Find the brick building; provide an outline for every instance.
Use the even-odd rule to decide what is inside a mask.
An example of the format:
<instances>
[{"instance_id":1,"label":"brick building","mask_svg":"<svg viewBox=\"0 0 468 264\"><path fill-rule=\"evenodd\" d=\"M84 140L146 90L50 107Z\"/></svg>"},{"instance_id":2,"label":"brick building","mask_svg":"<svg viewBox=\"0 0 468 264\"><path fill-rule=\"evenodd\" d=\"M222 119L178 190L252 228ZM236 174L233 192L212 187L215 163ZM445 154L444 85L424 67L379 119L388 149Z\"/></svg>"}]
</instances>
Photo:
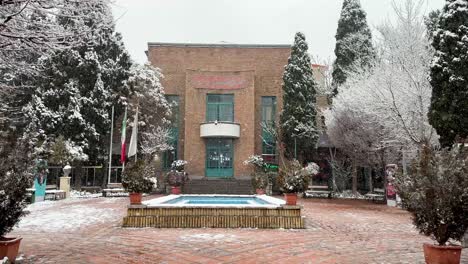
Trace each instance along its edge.
<instances>
[{"instance_id":1,"label":"brick building","mask_svg":"<svg viewBox=\"0 0 468 264\"><path fill-rule=\"evenodd\" d=\"M177 103L174 109L173 143L175 150L164 154L163 162L166 167L175 159L183 159L188 161L186 168L192 179L213 178L250 179L250 168L242 163L252 154L262 154L265 159L273 163L277 160L274 144L267 144L264 139L268 138L262 130L261 122L273 120L278 117L282 107L282 75L290 53L290 45L256 45L148 43L147 58L153 65L160 68L164 76L163 83L168 99Z\"/></svg>"}]
</instances>

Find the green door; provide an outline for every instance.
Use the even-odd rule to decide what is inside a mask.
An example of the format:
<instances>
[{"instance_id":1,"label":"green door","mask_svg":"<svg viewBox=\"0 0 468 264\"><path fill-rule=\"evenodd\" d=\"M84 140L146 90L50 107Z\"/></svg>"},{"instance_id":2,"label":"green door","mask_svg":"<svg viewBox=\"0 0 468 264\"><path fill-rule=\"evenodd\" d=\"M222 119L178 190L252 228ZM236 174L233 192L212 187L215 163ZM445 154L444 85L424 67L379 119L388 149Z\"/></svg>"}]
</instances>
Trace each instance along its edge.
<instances>
[{"instance_id":1,"label":"green door","mask_svg":"<svg viewBox=\"0 0 468 264\"><path fill-rule=\"evenodd\" d=\"M216 178L226 178L233 177L233 146L232 139L221 139L218 138L214 139L208 139L206 142L206 176Z\"/></svg>"}]
</instances>

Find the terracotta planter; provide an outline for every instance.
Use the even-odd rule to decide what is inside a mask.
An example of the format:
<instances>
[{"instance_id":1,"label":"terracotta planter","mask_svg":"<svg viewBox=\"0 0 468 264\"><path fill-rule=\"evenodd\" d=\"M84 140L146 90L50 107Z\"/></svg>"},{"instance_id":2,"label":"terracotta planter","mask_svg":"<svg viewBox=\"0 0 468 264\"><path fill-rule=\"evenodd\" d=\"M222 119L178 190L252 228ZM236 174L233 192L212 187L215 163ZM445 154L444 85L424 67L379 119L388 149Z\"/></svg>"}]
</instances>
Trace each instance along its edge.
<instances>
[{"instance_id":1,"label":"terracotta planter","mask_svg":"<svg viewBox=\"0 0 468 264\"><path fill-rule=\"evenodd\" d=\"M256 194L259 195L264 195L265 193L265 189L256 189Z\"/></svg>"},{"instance_id":2,"label":"terracotta planter","mask_svg":"<svg viewBox=\"0 0 468 264\"><path fill-rule=\"evenodd\" d=\"M180 186L172 186L171 189L171 194L177 194L175 195L181 194L181 190Z\"/></svg>"},{"instance_id":3,"label":"terracotta planter","mask_svg":"<svg viewBox=\"0 0 468 264\"><path fill-rule=\"evenodd\" d=\"M141 204L142 200L142 194L140 193L130 193L129 198L130 196L130 204Z\"/></svg>"},{"instance_id":4,"label":"terracotta planter","mask_svg":"<svg viewBox=\"0 0 468 264\"><path fill-rule=\"evenodd\" d=\"M284 196L286 201L286 205L296 205L297 203L297 193L285 193Z\"/></svg>"},{"instance_id":5,"label":"terracotta planter","mask_svg":"<svg viewBox=\"0 0 468 264\"><path fill-rule=\"evenodd\" d=\"M0 237L0 260L3 260L4 257L8 257L9 261L13 263L14 263L18 254L19 247L21 242L22 238L12 238Z\"/></svg>"},{"instance_id":6,"label":"terracotta planter","mask_svg":"<svg viewBox=\"0 0 468 264\"><path fill-rule=\"evenodd\" d=\"M423 246L426 264L460 264L461 255L462 247L460 246L441 246L429 244L424 244Z\"/></svg>"}]
</instances>

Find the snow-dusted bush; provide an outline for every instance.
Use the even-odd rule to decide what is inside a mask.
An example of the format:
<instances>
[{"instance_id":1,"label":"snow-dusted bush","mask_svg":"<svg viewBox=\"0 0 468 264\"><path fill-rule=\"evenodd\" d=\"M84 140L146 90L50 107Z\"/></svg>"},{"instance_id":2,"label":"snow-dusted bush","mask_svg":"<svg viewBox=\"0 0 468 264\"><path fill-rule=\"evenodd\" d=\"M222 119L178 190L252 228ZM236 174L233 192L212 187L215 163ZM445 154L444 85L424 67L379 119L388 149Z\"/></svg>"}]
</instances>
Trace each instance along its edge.
<instances>
[{"instance_id":1,"label":"snow-dusted bush","mask_svg":"<svg viewBox=\"0 0 468 264\"><path fill-rule=\"evenodd\" d=\"M185 170L184 169L185 166L188 162L184 160L176 160L174 161L173 161L171 165L171 169L177 171L181 172Z\"/></svg>"},{"instance_id":2,"label":"snow-dusted bush","mask_svg":"<svg viewBox=\"0 0 468 264\"><path fill-rule=\"evenodd\" d=\"M250 165L254 166L255 169L263 169L265 165L265 163L263 159L260 155L251 155L248 159L243 162L245 166L246 165Z\"/></svg>"},{"instance_id":3,"label":"snow-dusted bush","mask_svg":"<svg viewBox=\"0 0 468 264\"><path fill-rule=\"evenodd\" d=\"M144 171L147 164L142 160L138 160L140 161L130 163L123 172L122 179L122 186L130 193L148 193L152 191L153 187L153 181L146 177Z\"/></svg>"},{"instance_id":4,"label":"snow-dusted bush","mask_svg":"<svg viewBox=\"0 0 468 264\"><path fill-rule=\"evenodd\" d=\"M407 175L397 175L396 180L396 185L398 193L401 198L403 207L413 214L413 222L420 232L435 239L441 245L446 244L449 239L461 240L468 226L468 152L458 149L435 151L425 147L422 151L421 157L419 161L415 163L411 173Z\"/></svg>"},{"instance_id":5,"label":"snow-dusted bush","mask_svg":"<svg viewBox=\"0 0 468 264\"><path fill-rule=\"evenodd\" d=\"M26 206L26 189L32 185L32 175L28 172L30 169L30 165L27 157L27 153L22 152L21 148L17 148L8 159L1 160L0 163L0 238L12 230L15 225L19 222L20 218L27 213L23 211Z\"/></svg>"},{"instance_id":6,"label":"snow-dusted bush","mask_svg":"<svg viewBox=\"0 0 468 264\"><path fill-rule=\"evenodd\" d=\"M185 172L184 169L185 166L188 162L184 160L175 160L171 165L171 171L168 172L165 177L165 182L170 186L177 187L182 186L188 181L189 181L188 173Z\"/></svg>"},{"instance_id":7,"label":"snow-dusted bush","mask_svg":"<svg viewBox=\"0 0 468 264\"><path fill-rule=\"evenodd\" d=\"M296 193L305 191L308 187L311 177L317 174L319 170L319 166L314 163L310 163L304 168L301 166L300 161L295 160L285 162L284 166L280 169L279 173L278 182L281 190L285 193Z\"/></svg>"}]
</instances>

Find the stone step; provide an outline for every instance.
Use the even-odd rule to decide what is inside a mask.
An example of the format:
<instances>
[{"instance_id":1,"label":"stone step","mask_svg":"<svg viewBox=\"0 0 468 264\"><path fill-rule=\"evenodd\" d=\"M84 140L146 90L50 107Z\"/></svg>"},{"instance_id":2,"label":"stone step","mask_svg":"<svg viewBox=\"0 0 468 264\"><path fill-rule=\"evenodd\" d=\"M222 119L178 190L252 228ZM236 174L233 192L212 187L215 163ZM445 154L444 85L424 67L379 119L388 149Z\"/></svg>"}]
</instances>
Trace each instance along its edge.
<instances>
[{"instance_id":1,"label":"stone step","mask_svg":"<svg viewBox=\"0 0 468 264\"><path fill-rule=\"evenodd\" d=\"M184 193L189 194L253 194L252 186L250 180L243 180L223 179L209 180L204 179L200 180L192 180L187 183L184 187Z\"/></svg>"}]
</instances>

